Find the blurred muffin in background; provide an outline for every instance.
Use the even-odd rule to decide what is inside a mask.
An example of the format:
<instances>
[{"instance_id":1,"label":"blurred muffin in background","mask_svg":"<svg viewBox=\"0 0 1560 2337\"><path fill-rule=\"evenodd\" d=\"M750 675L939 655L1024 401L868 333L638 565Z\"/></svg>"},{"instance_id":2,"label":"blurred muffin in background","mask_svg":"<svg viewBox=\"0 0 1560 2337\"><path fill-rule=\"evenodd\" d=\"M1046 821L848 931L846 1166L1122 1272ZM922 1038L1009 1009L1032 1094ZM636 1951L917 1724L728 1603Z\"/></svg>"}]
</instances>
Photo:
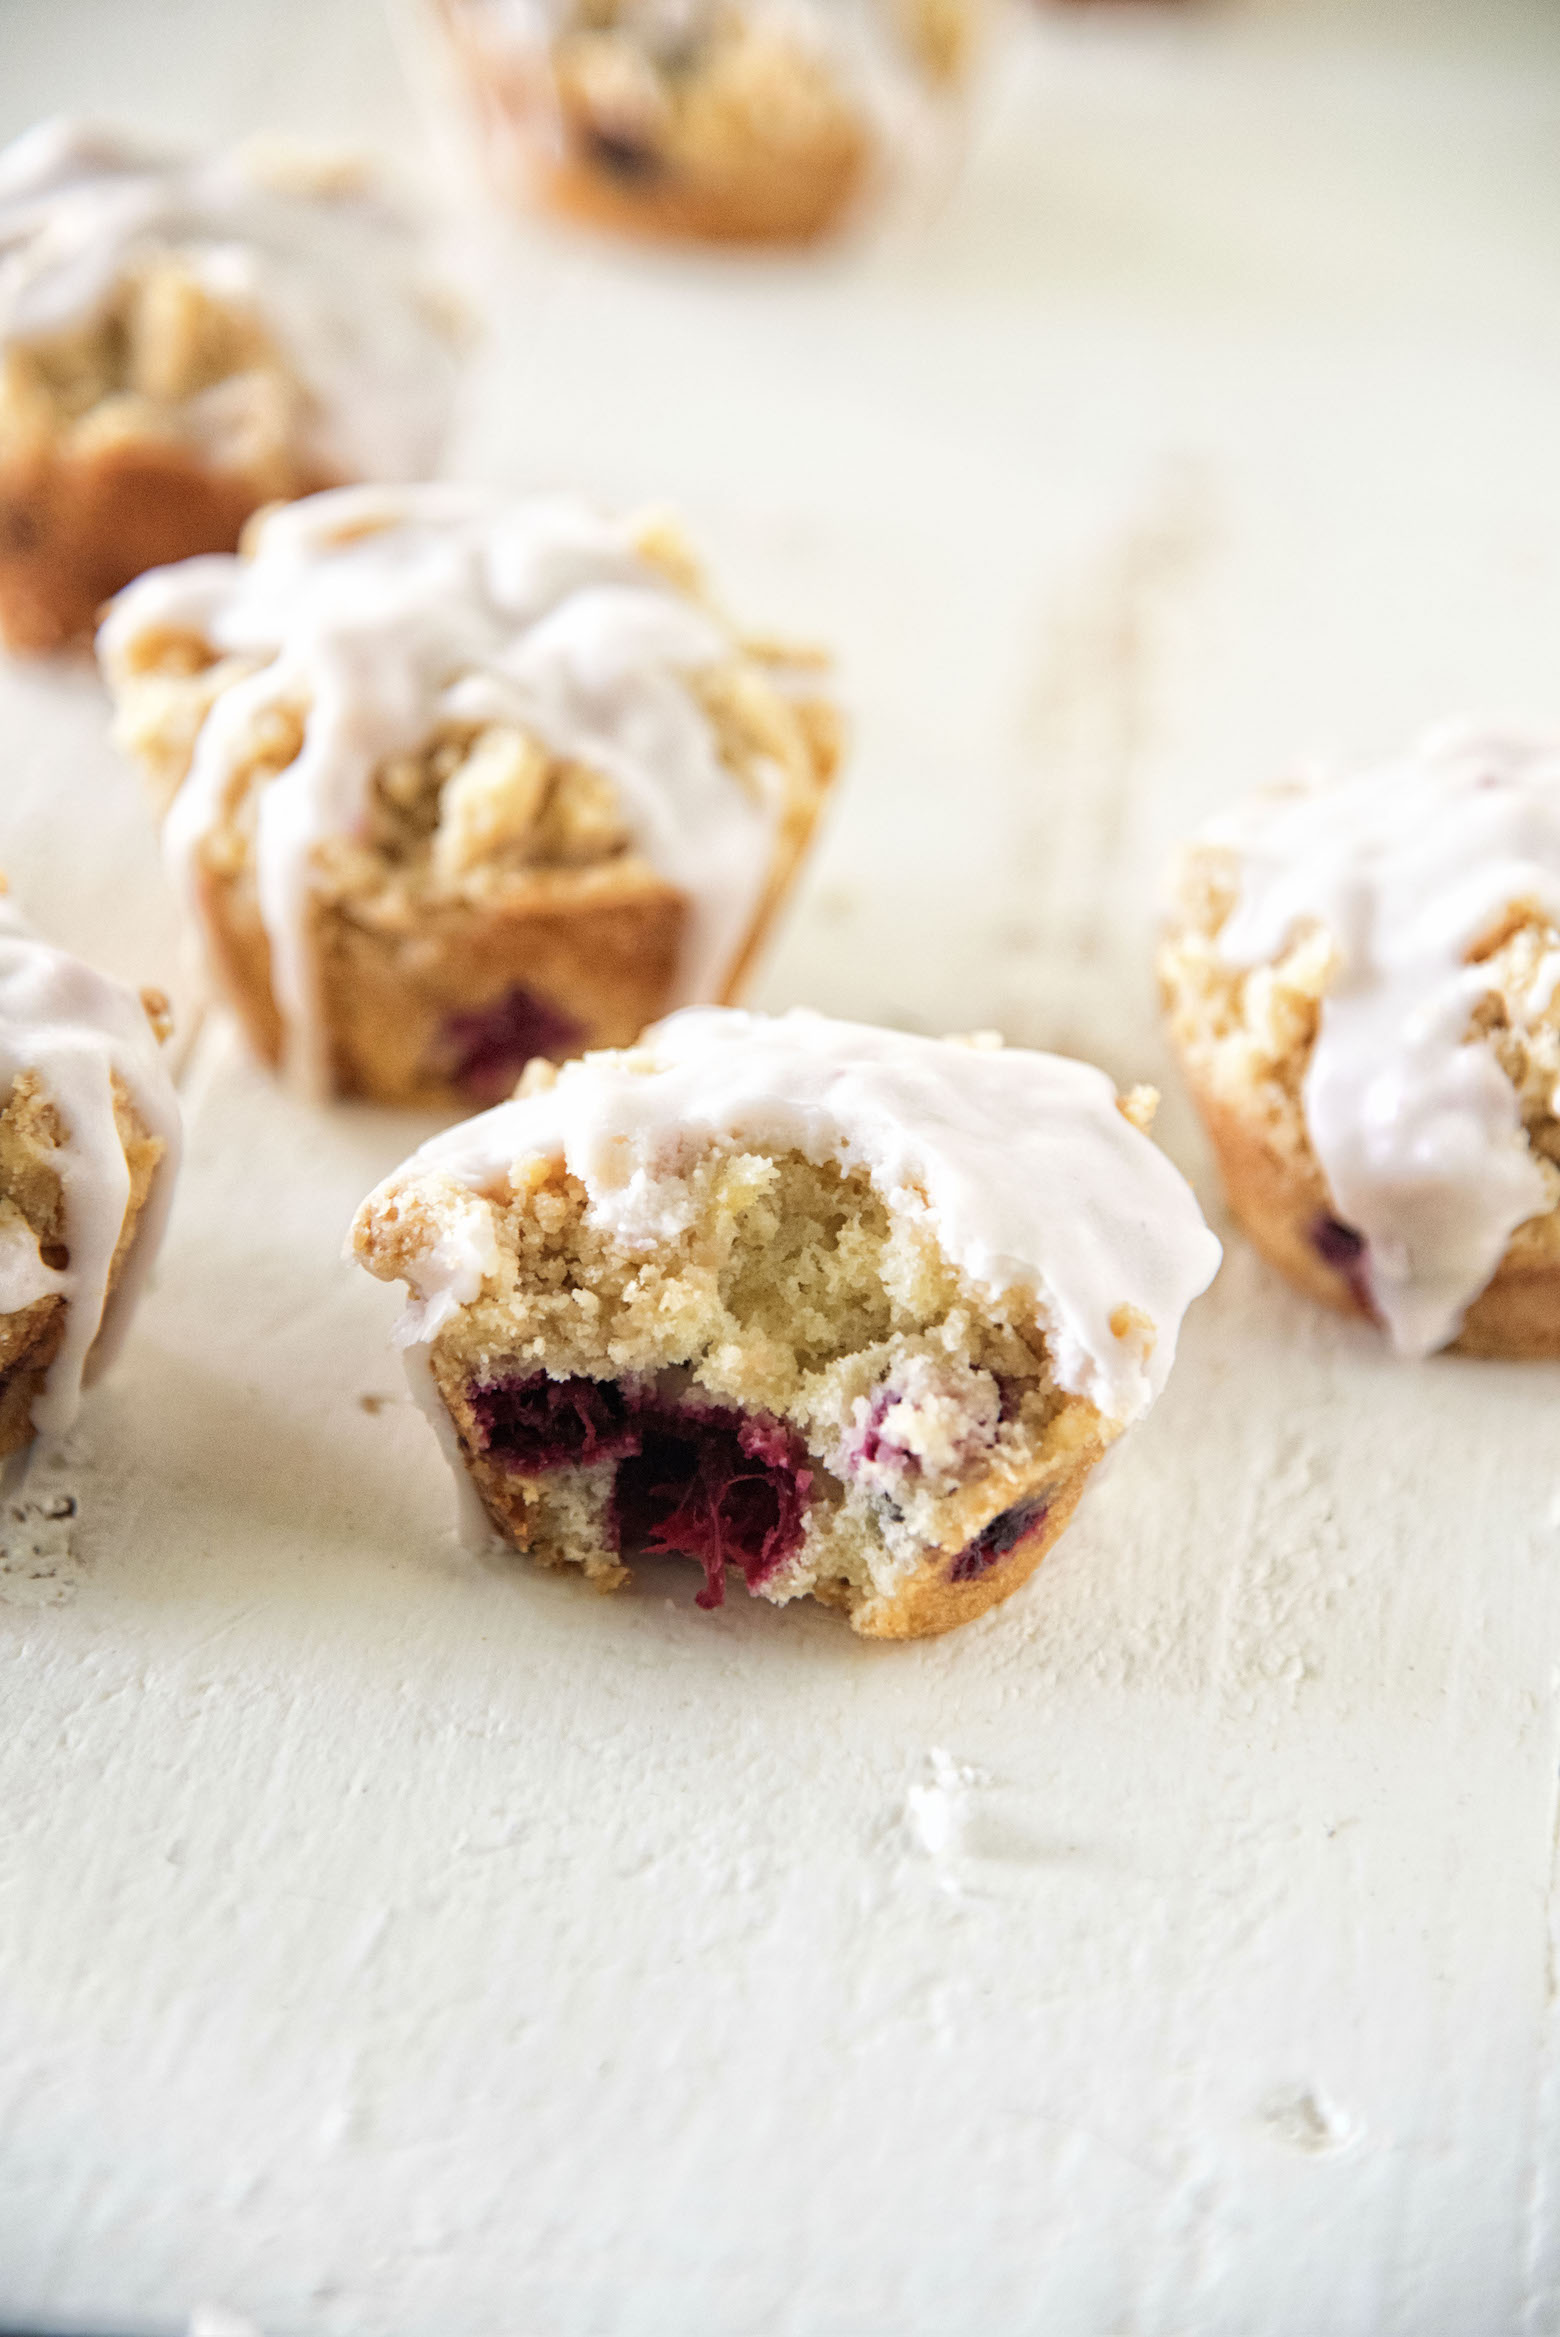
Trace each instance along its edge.
<instances>
[{"instance_id":1,"label":"blurred muffin in background","mask_svg":"<svg viewBox=\"0 0 1560 2337\"><path fill-rule=\"evenodd\" d=\"M510 196L629 234L731 243L804 243L842 224L871 193L913 173L944 142L974 51L983 0L434 0L480 120L491 175Z\"/></svg>"},{"instance_id":2,"label":"blurred muffin in background","mask_svg":"<svg viewBox=\"0 0 1560 2337\"><path fill-rule=\"evenodd\" d=\"M449 416L459 327L451 297L427 275L419 232L358 158L308 156L278 144L200 158L171 152L98 125L45 122L0 153L0 632L14 649L47 649L90 631L102 603L142 570L204 551L232 551L246 517L261 505L341 481L419 479L434 469Z\"/></svg>"}]
</instances>

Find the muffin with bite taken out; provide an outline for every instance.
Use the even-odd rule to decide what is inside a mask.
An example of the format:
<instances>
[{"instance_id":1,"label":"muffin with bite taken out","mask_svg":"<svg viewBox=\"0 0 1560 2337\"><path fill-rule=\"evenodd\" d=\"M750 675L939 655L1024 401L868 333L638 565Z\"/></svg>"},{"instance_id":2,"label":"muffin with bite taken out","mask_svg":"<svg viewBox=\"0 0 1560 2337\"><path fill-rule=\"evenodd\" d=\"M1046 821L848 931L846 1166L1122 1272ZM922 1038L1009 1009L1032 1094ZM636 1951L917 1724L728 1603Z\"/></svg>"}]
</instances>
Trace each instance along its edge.
<instances>
[{"instance_id":1,"label":"muffin with bite taken out","mask_svg":"<svg viewBox=\"0 0 1560 2337\"><path fill-rule=\"evenodd\" d=\"M435 1139L380 1187L359 1211L352 1242L363 1265L412 1294L401 1328L415 1386L466 1489L469 1520L537 1560L614 1588L643 1554L678 1553L703 1570L700 1606L719 1606L730 1574L776 1604L808 1595L844 1612L858 1633L898 1639L945 1631L982 1613L1023 1582L1064 1529L1098 1459L1164 1387L1184 1310L1212 1277L1220 1253L1185 1182L1142 1130L1152 1097L1118 1098L1106 1075L1084 1064L995 1045L930 1040L795 1012L779 1019L711 1008L674 1014L633 1049L532 1068L516 1099Z\"/></svg>"}]
</instances>

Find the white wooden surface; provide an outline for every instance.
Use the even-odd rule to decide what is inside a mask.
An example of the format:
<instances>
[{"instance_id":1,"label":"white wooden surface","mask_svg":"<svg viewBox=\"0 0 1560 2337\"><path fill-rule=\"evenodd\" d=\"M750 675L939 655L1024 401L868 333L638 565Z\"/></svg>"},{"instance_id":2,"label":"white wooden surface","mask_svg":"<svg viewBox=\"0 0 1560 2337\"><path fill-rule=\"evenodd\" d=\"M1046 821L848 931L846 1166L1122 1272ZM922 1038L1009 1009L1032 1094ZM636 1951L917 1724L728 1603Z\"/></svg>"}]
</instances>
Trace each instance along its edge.
<instances>
[{"instance_id":1,"label":"white wooden surface","mask_svg":"<svg viewBox=\"0 0 1560 2337\"><path fill-rule=\"evenodd\" d=\"M1412 1371L1291 1299L1236 1239L1161 1409L1121 1452L1057 1554L1011 1607L946 1643L870 1649L821 1614L745 1604L701 1617L675 1568L615 1602L455 1554L440 1462L384 1351L393 1300L336 1262L349 1211L413 1132L372 1112L309 1113L278 1096L209 1031L191 1068L192 1153L164 1269L121 1372L0 1532L0 2320L171 2331L212 2298L280 2337L1535 2337L1560 2328L1560 2034L1555 2001L1560 1732L1560 1371L1445 1362ZM1305 747L1378 748L1459 707L1560 716L1560 23L1546 0L1233 0L1223 11L1031 24L1008 53L967 181L928 236L805 263L694 262L473 227L466 259L499 312L464 425L468 469L682 503L741 611L838 644L860 730L849 788L761 994L936 1028L986 1023L1166 1079L1146 967L1155 870L1179 827ZM220 135L256 124L420 142L390 34L368 0L6 0L0 19L0 131L64 103ZM88 674L0 670L0 854L37 919L126 973L173 979L172 921L135 787L107 752ZM1171 1086L1163 1128L1194 1175L1205 1160Z\"/></svg>"}]
</instances>

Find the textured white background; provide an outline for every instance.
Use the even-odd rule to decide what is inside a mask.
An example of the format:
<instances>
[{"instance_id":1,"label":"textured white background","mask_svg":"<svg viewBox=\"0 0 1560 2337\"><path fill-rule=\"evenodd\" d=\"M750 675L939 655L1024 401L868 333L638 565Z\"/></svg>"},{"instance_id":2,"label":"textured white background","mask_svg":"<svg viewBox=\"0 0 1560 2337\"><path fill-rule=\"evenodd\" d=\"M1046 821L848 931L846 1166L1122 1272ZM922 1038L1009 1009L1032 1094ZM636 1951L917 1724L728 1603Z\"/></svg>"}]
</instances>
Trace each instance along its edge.
<instances>
[{"instance_id":1,"label":"textured white background","mask_svg":"<svg viewBox=\"0 0 1560 2337\"><path fill-rule=\"evenodd\" d=\"M243 2308L273 2337L1541 2337L1560 2328L1560 2018L1556 2009L1560 1604L1560 1371L1442 1361L1411 1371L1289 1297L1236 1240L1159 1412L1119 1455L1055 1558L1009 1608L942 1644L866 1648L817 1611L693 1611L686 1568L613 1601L455 1554L440 1462L384 1351L393 1299L336 1263L349 1211L413 1132L372 1112L310 1113L278 1097L209 1030L191 1066L192 1153L158 1290L75 1446L0 1522L0 2319L174 2330L201 2297ZM1005 57L968 179L928 234L804 263L690 262L472 226L464 261L498 309L463 427L466 468L683 504L742 613L836 642L859 723L849 787L761 994L934 1028L989 1023L1167 1081L1166 1138L1195 1175L1206 1163L1163 1066L1147 968L1155 871L1178 828L1306 747L1375 750L1460 707L1560 717L1560 18L1546 0L1234 0L1223 10L1032 23ZM431 99L368 0L0 0L0 131L64 103L218 135L264 123L422 148ZM108 753L88 672L0 669L0 856L38 920L127 974L173 980L172 920L137 789Z\"/></svg>"}]
</instances>

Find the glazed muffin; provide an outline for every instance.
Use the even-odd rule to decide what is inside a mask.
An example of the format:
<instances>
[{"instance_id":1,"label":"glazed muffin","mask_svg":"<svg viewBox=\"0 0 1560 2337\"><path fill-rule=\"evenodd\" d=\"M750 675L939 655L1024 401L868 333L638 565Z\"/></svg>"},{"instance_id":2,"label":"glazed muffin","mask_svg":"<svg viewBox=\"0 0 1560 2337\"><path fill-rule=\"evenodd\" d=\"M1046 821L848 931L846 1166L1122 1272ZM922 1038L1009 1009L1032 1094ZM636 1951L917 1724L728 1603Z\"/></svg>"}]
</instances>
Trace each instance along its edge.
<instances>
[{"instance_id":1,"label":"glazed muffin","mask_svg":"<svg viewBox=\"0 0 1560 2337\"><path fill-rule=\"evenodd\" d=\"M1460 727L1436 732L1403 760L1350 777L1308 777L1264 793L1208 827L1183 856L1159 966L1171 1034L1217 1153L1231 1207L1260 1250L1298 1287L1332 1307L1378 1320L1405 1356L1441 1349L1518 1358L1560 1356L1560 740Z\"/></svg>"},{"instance_id":2,"label":"glazed muffin","mask_svg":"<svg viewBox=\"0 0 1560 2337\"><path fill-rule=\"evenodd\" d=\"M134 1298L159 1245L178 1162L180 1135L177 1101L159 1055L167 1027L166 1004L157 993L134 994L30 933L8 899L0 896L0 1460L40 1435L62 1436L77 1417L84 1381L105 1367L122 1336Z\"/></svg>"},{"instance_id":3,"label":"glazed muffin","mask_svg":"<svg viewBox=\"0 0 1560 2337\"><path fill-rule=\"evenodd\" d=\"M516 1099L428 1144L364 1203L352 1231L356 1257L380 1279L405 1281L412 1297L399 1331L419 1394L468 1493L468 1522L544 1563L615 1588L643 1552L680 1553L703 1568L702 1607L721 1605L729 1568L776 1604L807 1595L843 1610L858 1633L898 1639L942 1632L983 1612L1024 1581L1067 1524L1093 1466L1164 1387L1184 1310L1214 1275L1220 1253L1185 1182L1143 1131L1147 1091L1123 1101L1092 1066L984 1042L935 1041L795 1012L779 1018L706 1008L673 1015L632 1051L531 1068Z\"/></svg>"},{"instance_id":4,"label":"glazed muffin","mask_svg":"<svg viewBox=\"0 0 1560 2337\"><path fill-rule=\"evenodd\" d=\"M595 224L631 233L733 242L805 243L844 220L868 187L933 139L948 98L962 80L974 37L977 0L838 0L781 6L774 0L435 0L479 116L494 171L508 190Z\"/></svg>"},{"instance_id":5,"label":"glazed muffin","mask_svg":"<svg viewBox=\"0 0 1560 2337\"><path fill-rule=\"evenodd\" d=\"M217 975L260 1053L310 1089L455 1110L499 1099L532 1056L627 1043L670 1005L731 996L800 863L836 757L836 722L812 659L740 637L705 599L691 554L668 521L612 519L568 498L499 499L470 490L341 490L266 514L237 558L196 560L143 578L117 600L101 634L103 665L119 704L118 737L145 767L166 814L167 849Z\"/></svg>"},{"instance_id":6,"label":"glazed muffin","mask_svg":"<svg viewBox=\"0 0 1560 2337\"><path fill-rule=\"evenodd\" d=\"M14 648L47 649L90 631L102 602L144 569L204 551L231 550L256 507L343 480L425 477L438 455L453 392L455 323L449 300L427 277L416 235L360 162L309 160L277 148L201 158L173 155L100 127L53 121L0 152L0 631Z\"/></svg>"}]
</instances>

